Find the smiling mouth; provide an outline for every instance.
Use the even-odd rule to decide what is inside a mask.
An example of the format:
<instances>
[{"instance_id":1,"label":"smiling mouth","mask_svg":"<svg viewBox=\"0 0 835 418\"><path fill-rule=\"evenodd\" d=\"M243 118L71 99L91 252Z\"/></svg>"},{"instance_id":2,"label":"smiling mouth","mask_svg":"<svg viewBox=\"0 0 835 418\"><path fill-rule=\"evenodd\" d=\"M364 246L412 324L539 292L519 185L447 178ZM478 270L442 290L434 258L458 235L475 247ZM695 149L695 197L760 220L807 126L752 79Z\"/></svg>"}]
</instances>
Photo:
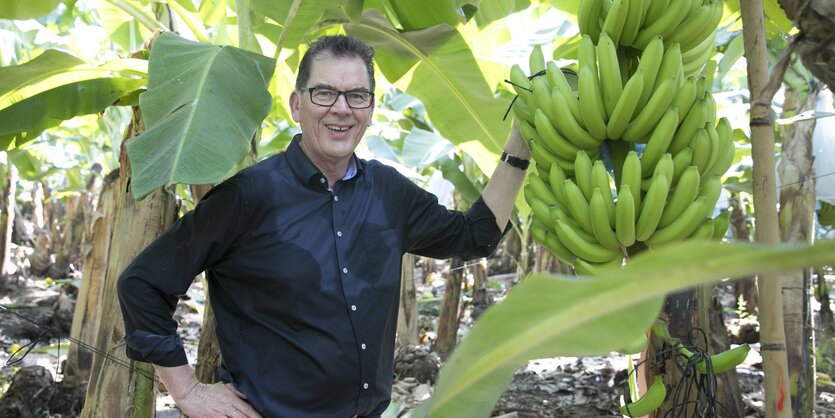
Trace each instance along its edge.
<instances>
[{"instance_id":1,"label":"smiling mouth","mask_svg":"<svg viewBox=\"0 0 835 418\"><path fill-rule=\"evenodd\" d=\"M328 125L325 126L330 130L338 132L342 132L347 131L352 127L348 126Z\"/></svg>"}]
</instances>

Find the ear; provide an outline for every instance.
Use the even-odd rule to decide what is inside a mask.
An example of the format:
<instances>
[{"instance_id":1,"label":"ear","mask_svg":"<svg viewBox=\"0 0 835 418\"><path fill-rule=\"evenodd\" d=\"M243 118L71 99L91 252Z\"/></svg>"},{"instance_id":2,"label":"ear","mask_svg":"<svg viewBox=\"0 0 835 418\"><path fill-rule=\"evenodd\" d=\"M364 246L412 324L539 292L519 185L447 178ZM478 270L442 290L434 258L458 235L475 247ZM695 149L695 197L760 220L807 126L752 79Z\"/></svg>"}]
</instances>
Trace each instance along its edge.
<instances>
[{"instance_id":1,"label":"ear","mask_svg":"<svg viewBox=\"0 0 835 418\"><path fill-rule=\"evenodd\" d=\"M300 123L300 103L301 99L300 94L296 89L291 94L289 100L290 109L292 118L296 123Z\"/></svg>"}]
</instances>

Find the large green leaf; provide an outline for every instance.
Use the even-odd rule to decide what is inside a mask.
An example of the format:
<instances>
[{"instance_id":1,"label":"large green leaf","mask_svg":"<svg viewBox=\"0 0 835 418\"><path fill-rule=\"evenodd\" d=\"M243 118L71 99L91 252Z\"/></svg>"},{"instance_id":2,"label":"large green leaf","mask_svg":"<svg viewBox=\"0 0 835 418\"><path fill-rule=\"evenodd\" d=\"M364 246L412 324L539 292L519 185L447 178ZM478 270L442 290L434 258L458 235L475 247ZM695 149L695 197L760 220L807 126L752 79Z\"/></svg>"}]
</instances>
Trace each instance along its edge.
<instances>
[{"instance_id":1,"label":"large green leaf","mask_svg":"<svg viewBox=\"0 0 835 418\"><path fill-rule=\"evenodd\" d=\"M186 40L169 32L164 32L157 39L150 54L148 90L139 97L146 130L128 144L128 153L131 161L133 194L139 199L158 187L175 183L210 184L219 181L247 155L253 135L270 108L271 98L266 88L274 70L274 60L230 46L222 47L202 44Z\"/></svg>"},{"instance_id":2,"label":"large green leaf","mask_svg":"<svg viewBox=\"0 0 835 418\"><path fill-rule=\"evenodd\" d=\"M279 48L295 49L303 40L309 29L319 23L325 11L340 7L342 2L338 0L302 0L284 1L262 0L249 0L253 10L268 17L283 27L277 43Z\"/></svg>"},{"instance_id":3,"label":"large green leaf","mask_svg":"<svg viewBox=\"0 0 835 418\"><path fill-rule=\"evenodd\" d=\"M597 279L579 279L572 277L531 275L511 291L506 299L485 312L442 370L435 394L412 414L413 418L432 417L487 417L515 371L530 359L546 357L603 355L627 345L647 330L657 316L667 293L715 281L725 277L740 277L758 273L786 271L835 261L835 241L824 241L812 246L778 246L768 247L750 244L725 245L712 242L685 242L645 253L635 258L624 268L604 270Z\"/></svg>"},{"instance_id":4,"label":"large green leaf","mask_svg":"<svg viewBox=\"0 0 835 418\"><path fill-rule=\"evenodd\" d=\"M409 167L421 171L430 165L449 155L453 150L452 144L445 139L431 132L420 129L414 129L406 136L403 146L402 155L403 163Z\"/></svg>"},{"instance_id":5,"label":"large green leaf","mask_svg":"<svg viewBox=\"0 0 835 418\"><path fill-rule=\"evenodd\" d=\"M0 110L0 150L19 146L29 141L46 129L54 127L65 121L77 116L103 112L105 108L112 105L124 96L145 86L145 80L121 77L113 77L79 81L60 86L32 96ZM3 138L7 138L9 143L4 143ZM14 138L14 145L10 143Z\"/></svg>"},{"instance_id":6,"label":"large green leaf","mask_svg":"<svg viewBox=\"0 0 835 418\"><path fill-rule=\"evenodd\" d=\"M81 115L101 112L119 99L144 86L147 69L147 61L132 59L117 60L95 67L85 65L83 61L69 54L55 50L49 50L24 64L0 68L0 149L6 150L28 142L44 130L58 125L63 121ZM132 78L123 76L137 76L141 78Z\"/></svg>"},{"instance_id":7,"label":"large green leaf","mask_svg":"<svg viewBox=\"0 0 835 418\"><path fill-rule=\"evenodd\" d=\"M0 3L0 19L23 20L36 18L44 16L53 11L63 0L28 0L24 1L18 0L2 0Z\"/></svg>"},{"instance_id":8,"label":"large green leaf","mask_svg":"<svg viewBox=\"0 0 835 418\"><path fill-rule=\"evenodd\" d=\"M452 26L441 25L422 30L400 33L376 10L366 10L362 23L345 25L347 32L368 42L375 48L377 63L388 80L396 81L412 70L406 92L418 98L425 104L429 118L443 136L456 144L477 139L495 154L500 151L509 130L509 121L501 121L507 103L494 97L481 72L465 40Z\"/></svg>"},{"instance_id":9,"label":"large green leaf","mask_svg":"<svg viewBox=\"0 0 835 418\"><path fill-rule=\"evenodd\" d=\"M452 26L456 26L460 21L456 8L451 4L449 0L424 0L420 1L391 1L390 3L403 29L408 31L422 29L441 24L446 24Z\"/></svg>"},{"instance_id":10,"label":"large green leaf","mask_svg":"<svg viewBox=\"0 0 835 418\"><path fill-rule=\"evenodd\" d=\"M483 1L478 5L478 9L474 17L479 27L482 28L493 22L504 18L511 14L525 9L530 6L530 0L495 0L493 1Z\"/></svg>"}]
</instances>

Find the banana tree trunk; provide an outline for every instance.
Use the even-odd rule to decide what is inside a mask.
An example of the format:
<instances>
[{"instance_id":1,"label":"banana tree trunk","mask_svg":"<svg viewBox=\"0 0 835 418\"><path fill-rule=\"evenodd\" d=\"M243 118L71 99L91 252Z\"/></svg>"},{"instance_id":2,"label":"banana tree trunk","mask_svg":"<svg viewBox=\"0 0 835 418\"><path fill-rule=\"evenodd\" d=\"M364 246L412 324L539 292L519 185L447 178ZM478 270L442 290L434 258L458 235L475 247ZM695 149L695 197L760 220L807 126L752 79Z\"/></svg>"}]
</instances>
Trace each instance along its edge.
<instances>
[{"instance_id":1,"label":"banana tree trunk","mask_svg":"<svg viewBox=\"0 0 835 418\"><path fill-rule=\"evenodd\" d=\"M8 161L6 166L7 170L6 181L3 187L1 194L3 204L0 210L0 250L0 283L5 281L9 272L10 254L10 249L14 224L16 187L17 181L17 170L14 164Z\"/></svg>"},{"instance_id":2,"label":"banana tree trunk","mask_svg":"<svg viewBox=\"0 0 835 418\"><path fill-rule=\"evenodd\" d=\"M82 278L74 313L70 336L89 346L98 347L97 333L101 326L102 316L103 296L108 255L110 249L117 191L115 184L119 177L118 169L107 176L100 192L97 208L94 212L86 244L89 249L85 256ZM93 353L77 344L71 343L64 369L64 379L74 382L88 380L93 360Z\"/></svg>"},{"instance_id":3,"label":"banana tree trunk","mask_svg":"<svg viewBox=\"0 0 835 418\"><path fill-rule=\"evenodd\" d=\"M780 227L781 237L784 242L812 244L815 236L815 175L813 165L812 139L815 123L815 119L782 126L782 151L778 170L783 186L780 190ZM811 268L783 275L782 288L784 318L789 374L792 384L791 401L794 418L810 418L814 415L815 397L815 352L812 319L809 303L811 283ZM788 116L815 109L817 91L811 91L802 103L798 103L796 91L787 88L783 111Z\"/></svg>"},{"instance_id":4,"label":"banana tree trunk","mask_svg":"<svg viewBox=\"0 0 835 418\"><path fill-rule=\"evenodd\" d=\"M743 194L739 192L732 193L730 200L731 204L730 220L730 224L735 242L749 242L751 239L747 220L748 216L747 206L743 201ZM737 279L734 283L735 299L737 302L741 299L744 303L744 309L749 313L756 315L758 312L758 292L754 276Z\"/></svg>"},{"instance_id":5,"label":"banana tree trunk","mask_svg":"<svg viewBox=\"0 0 835 418\"><path fill-rule=\"evenodd\" d=\"M755 237L758 242L772 245L780 242L777 218L777 208L774 149L775 145L773 125L770 114L770 98L764 97L768 79L768 69L763 6L762 1L742 0L740 4L743 27L743 38L747 67L751 106L750 119L753 166L753 193L757 227ZM765 410L767 418L780 417L791 418L788 371L783 316L780 275L775 274L758 276L758 284L760 304L761 351L765 376Z\"/></svg>"},{"instance_id":6,"label":"banana tree trunk","mask_svg":"<svg viewBox=\"0 0 835 418\"><path fill-rule=\"evenodd\" d=\"M414 270L415 266L415 255L407 253L403 256L401 278L401 284L400 299L397 332L397 344L402 347L419 345L418 324L418 313Z\"/></svg>"},{"instance_id":7,"label":"banana tree trunk","mask_svg":"<svg viewBox=\"0 0 835 418\"><path fill-rule=\"evenodd\" d=\"M458 329L460 322L459 310L461 291L464 275L464 263L460 258L456 257L451 259L445 285L445 290L438 320L438 326L436 338L432 348L444 361L453 353L457 338Z\"/></svg>"},{"instance_id":8,"label":"banana tree trunk","mask_svg":"<svg viewBox=\"0 0 835 418\"><path fill-rule=\"evenodd\" d=\"M81 417L93 417L97 418L129 416L142 418L155 416L155 399L153 375L153 369L150 364L131 361L125 356L124 341L124 325L116 294L116 281L119 275L135 256L171 225L176 213L175 197L161 189L152 193L139 202L134 199L130 187L131 172L126 150L128 141L142 130L141 114L135 108L133 120L126 139L123 143L120 156L120 176L116 184L118 191L113 228L113 236L107 262L103 296L102 316L108 320L102 323L98 333L99 349L128 367L123 366L102 356L94 356L88 392Z\"/></svg>"}]
</instances>

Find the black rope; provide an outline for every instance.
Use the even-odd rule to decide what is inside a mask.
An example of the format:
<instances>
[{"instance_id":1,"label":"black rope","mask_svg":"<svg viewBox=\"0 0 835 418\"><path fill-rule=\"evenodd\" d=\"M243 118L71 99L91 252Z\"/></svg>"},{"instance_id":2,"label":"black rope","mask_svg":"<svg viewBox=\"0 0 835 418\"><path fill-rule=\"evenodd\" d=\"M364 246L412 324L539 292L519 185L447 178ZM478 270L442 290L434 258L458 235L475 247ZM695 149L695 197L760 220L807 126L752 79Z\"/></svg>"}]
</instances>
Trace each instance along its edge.
<instances>
[{"instance_id":1,"label":"black rope","mask_svg":"<svg viewBox=\"0 0 835 418\"><path fill-rule=\"evenodd\" d=\"M70 336L60 337L61 331L57 329L41 324L0 304L1 313L9 313L37 327L41 332L27 344L21 346L10 354L9 359L5 362L5 366L14 366L20 364L24 359L34 348L38 343L43 342L49 345L50 339L50 335L57 335L58 342L58 356L60 359L60 340L64 338L86 350L102 357L106 360L131 371L154 382L159 382L154 373L150 373L145 370L137 368L128 362L113 356L108 353ZM56 373L60 374L57 369Z\"/></svg>"}]
</instances>

